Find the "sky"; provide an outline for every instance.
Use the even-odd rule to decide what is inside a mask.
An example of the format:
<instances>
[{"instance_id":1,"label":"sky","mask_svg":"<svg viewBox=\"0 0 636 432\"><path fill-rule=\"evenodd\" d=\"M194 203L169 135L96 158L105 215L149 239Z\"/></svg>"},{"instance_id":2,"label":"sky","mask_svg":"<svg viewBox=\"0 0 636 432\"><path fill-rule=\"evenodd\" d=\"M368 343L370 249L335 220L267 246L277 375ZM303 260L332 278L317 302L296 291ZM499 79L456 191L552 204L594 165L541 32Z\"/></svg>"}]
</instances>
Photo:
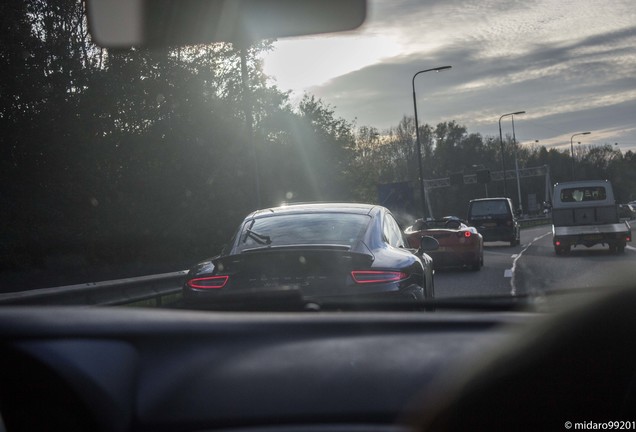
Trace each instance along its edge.
<instances>
[{"instance_id":1,"label":"sky","mask_svg":"<svg viewBox=\"0 0 636 432\"><path fill-rule=\"evenodd\" d=\"M453 120L467 127L469 133L481 133L484 137L499 136L499 117L510 112L527 111L522 115L514 115L515 137L523 145L538 143L547 147L569 148L573 134L588 131L592 134L573 137L574 144L594 145L615 144L623 151L636 151L636 3L632 0L369 0L366 24L353 32L278 40L264 59L265 71L280 89L291 91L292 100L297 100L305 93L313 94L335 110L335 114L360 126L371 126L383 131L398 125L404 115L413 116L412 77L420 70L450 65L453 69L420 74L414 79L419 123L432 125ZM503 136L512 134L511 115L502 119Z\"/></svg>"}]
</instances>

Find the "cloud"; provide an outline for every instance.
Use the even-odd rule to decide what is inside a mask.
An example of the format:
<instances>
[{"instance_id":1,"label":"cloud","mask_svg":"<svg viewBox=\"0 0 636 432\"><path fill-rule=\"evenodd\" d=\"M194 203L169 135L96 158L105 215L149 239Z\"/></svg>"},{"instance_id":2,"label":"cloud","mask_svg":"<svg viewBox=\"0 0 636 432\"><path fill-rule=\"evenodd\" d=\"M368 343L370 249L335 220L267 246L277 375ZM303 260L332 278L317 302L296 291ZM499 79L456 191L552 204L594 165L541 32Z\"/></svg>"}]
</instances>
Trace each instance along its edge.
<instances>
[{"instance_id":1,"label":"cloud","mask_svg":"<svg viewBox=\"0 0 636 432\"><path fill-rule=\"evenodd\" d=\"M594 138L621 143L636 148L633 114L636 110L636 25L633 0L609 0L601 4L593 0L536 0L532 2L503 0L400 0L382 1L370 0L368 23L361 30L361 34L376 42L383 37L391 39L391 48L360 66L304 88L335 107L336 114L358 123L382 129L397 125L403 115L413 116L411 79L416 71L438 66L453 65L450 71L418 75L415 82L420 124L454 120L483 135L498 135L498 118L503 113L524 110L528 113L515 122L517 135L528 140L539 140L556 144L569 134L582 130L595 129ZM374 51L373 43L365 49Z\"/></svg>"},{"instance_id":2,"label":"cloud","mask_svg":"<svg viewBox=\"0 0 636 432\"><path fill-rule=\"evenodd\" d=\"M576 117L595 117L581 114L593 112L597 117L592 123L597 127L603 129L617 118L624 118L619 113L636 102L636 79L633 75L636 65L636 26L587 37L555 46L535 44L525 51L514 52L497 58L485 53L480 47L456 43L441 47L425 56L412 54L395 57L336 78L310 91L338 108L336 112L346 118L357 118L358 123L383 128L395 125L404 114L413 115L411 80L417 70L449 64L454 69L437 74L426 74L418 76L416 83L420 121L434 124L441 121L456 120L468 126L470 132L495 133L499 114L526 109L528 118L538 123L556 116L564 116L561 124L553 125L553 131L534 132L537 138L559 131L568 132L570 127L577 126ZM629 129L633 120L626 118L622 128ZM626 137L636 147L636 138Z\"/></svg>"}]
</instances>

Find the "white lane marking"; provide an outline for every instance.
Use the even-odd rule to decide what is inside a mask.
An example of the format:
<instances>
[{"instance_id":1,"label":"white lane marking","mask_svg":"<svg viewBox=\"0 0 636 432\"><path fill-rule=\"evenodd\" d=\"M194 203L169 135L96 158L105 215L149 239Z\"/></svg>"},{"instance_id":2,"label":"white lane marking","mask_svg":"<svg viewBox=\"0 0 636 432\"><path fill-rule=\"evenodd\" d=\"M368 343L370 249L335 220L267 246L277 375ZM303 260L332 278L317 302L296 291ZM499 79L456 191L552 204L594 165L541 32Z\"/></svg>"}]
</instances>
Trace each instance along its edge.
<instances>
[{"instance_id":1,"label":"white lane marking","mask_svg":"<svg viewBox=\"0 0 636 432\"><path fill-rule=\"evenodd\" d=\"M626 248L633 251L636 251L636 247L630 246L631 245L626 245Z\"/></svg>"},{"instance_id":2,"label":"white lane marking","mask_svg":"<svg viewBox=\"0 0 636 432\"><path fill-rule=\"evenodd\" d=\"M516 255L512 255L513 259L513 264L511 269L507 269L504 273L504 277L510 277L511 290L511 294L513 297L516 293L516 288L514 280L514 273L516 269L517 261L522 257L523 253L525 253L527 249L533 245L533 243L539 240L548 235L551 235L551 232L546 232L546 233L534 239L529 243ZM510 274L510 276L506 275Z\"/></svg>"},{"instance_id":3,"label":"white lane marking","mask_svg":"<svg viewBox=\"0 0 636 432\"><path fill-rule=\"evenodd\" d=\"M484 253L486 254L495 255L509 255L509 251L501 250L503 251L497 251L486 249L484 249Z\"/></svg>"}]
</instances>

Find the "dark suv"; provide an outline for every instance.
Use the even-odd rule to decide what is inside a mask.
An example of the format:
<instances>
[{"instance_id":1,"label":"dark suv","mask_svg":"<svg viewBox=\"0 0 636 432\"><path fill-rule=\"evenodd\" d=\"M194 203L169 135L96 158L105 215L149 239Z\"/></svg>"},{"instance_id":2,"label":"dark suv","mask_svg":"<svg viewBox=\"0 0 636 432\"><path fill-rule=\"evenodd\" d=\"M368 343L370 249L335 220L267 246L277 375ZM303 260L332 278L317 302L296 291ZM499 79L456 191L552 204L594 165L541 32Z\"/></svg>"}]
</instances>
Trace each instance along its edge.
<instances>
[{"instance_id":1,"label":"dark suv","mask_svg":"<svg viewBox=\"0 0 636 432\"><path fill-rule=\"evenodd\" d=\"M469 204L467 220L469 224L477 228L478 232L483 236L484 241L509 241L511 246L519 245L520 241L520 227L515 215L511 201L507 198L500 197L498 198L487 198L470 200Z\"/></svg>"}]
</instances>

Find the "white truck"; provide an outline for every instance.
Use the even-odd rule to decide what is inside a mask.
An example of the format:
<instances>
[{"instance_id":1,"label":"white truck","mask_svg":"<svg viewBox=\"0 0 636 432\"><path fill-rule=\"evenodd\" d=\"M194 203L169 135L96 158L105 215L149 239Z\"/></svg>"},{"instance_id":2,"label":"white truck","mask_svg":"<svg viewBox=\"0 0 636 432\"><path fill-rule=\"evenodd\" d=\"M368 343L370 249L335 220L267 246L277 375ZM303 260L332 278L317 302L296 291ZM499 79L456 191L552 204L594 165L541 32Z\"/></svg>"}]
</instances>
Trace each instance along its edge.
<instances>
[{"instance_id":1,"label":"white truck","mask_svg":"<svg viewBox=\"0 0 636 432\"><path fill-rule=\"evenodd\" d=\"M590 247L597 244L608 245L612 253L623 253L627 242L631 242L631 228L628 222L619 220L618 207L615 200L611 183L606 180L594 180L557 183L554 188L552 211L552 222L553 244L557 255L569 254L571 248L580 245Z\"/></svg>"}]
</instances>

